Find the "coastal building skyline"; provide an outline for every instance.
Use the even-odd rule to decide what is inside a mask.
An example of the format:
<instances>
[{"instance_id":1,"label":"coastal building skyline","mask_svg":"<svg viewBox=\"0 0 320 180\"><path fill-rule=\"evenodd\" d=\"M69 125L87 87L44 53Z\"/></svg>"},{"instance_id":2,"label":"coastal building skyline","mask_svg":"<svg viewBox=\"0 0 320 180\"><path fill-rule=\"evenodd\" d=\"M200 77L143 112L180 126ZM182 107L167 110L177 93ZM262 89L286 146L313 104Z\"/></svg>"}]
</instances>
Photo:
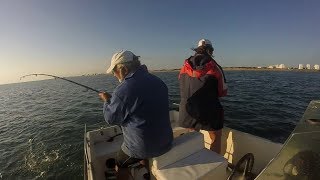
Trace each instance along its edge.
<instances>
[{"instance_id":1,"label":"coastal building skyline","mask_svg":"<svg viewBox=\"0 0 320 180\"><path fill-rule=\"evenodd\" d=\"M311 70L312 69L319 70L319 66L318 64L314 64L313 66L310 64L306 64L305 68L304 65L305 64L298 64L297 68L296 66L289 67L291 66L287 66L284 64L277 64L275 65L271 65L264 67L264 68L274 69L274 68L279 69L296 69L294 68L301 69L307 69ZM263 68L263 67L261 66L256 67L259 68Z\"/></svg>"},{"instance_id":2,"label":"coastal building skyline","mask_svg":"<svg viewBox=\"0 0 320 180\"><path fill-rule=\"evenodd\" d=\"M303 69L304 68L303 64L299 64L298 67L298 69Z\"/></svg>"},{"instance_id":3,"label":"coastal building skyline","mask_svg":"<svg viewBox=\"0 0 320 180\"><path fill-rule=\"evenodd\" d=\"M285 69L286 67L286 65L282 64L278 64L274 65L269 65L268 68L271 69L275 68L278 69Z\"/></svg>"},{"instance_id":4,"label":"coastal building skyline","mask_svg":"<svg viewBox=\"0 0 320 180\"><path fill-rule=\"evenodd\" d=\"M310 64L306 64L306 69L311 69L311 65Z\"/></svg>"},{"instance_id":5,"label":"coastal building skyline","mask_svg":"<svg viewBox=\"0 0 320 180\"><path fill-rule=\"evenodd\" d=\"M298 67L298 69L308 69L312 69L319 70L319 65L318 64L314 64L312 67L312 64L306 64L305 68L304 67L304 65L303 64L299 64Z\"/></svg>"}]
</instances>

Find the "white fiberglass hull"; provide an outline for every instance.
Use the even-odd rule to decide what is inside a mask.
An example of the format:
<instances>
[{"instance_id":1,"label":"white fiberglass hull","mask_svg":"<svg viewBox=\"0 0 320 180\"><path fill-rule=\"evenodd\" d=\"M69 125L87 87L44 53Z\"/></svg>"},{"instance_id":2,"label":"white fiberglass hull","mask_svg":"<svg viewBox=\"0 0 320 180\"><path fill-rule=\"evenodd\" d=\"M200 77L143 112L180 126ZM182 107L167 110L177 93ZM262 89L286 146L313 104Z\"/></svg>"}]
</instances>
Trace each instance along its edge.
<instances>
[{"instance_id":1,"label":"white fiberglass hull","mask_svg":"<svg viewBox=\"0 0 320 180\"><path fill-rule=\"evenodd\" d=\"M255 161L253 171L254 174L259 174L263 168L265 168L269 161L273 159L282 147L282 144L272 142L269 140L265 139L246 133L225 127L222 132L221 157L223 157L230 163L234 165L242 156L249 152L254 153ZM115 126L113 127L105 128L87 132L85 134L85 142L84 146L85 152L85 178L92 180L106 179L105 174L107 170L105 163L107 159L114 158L122 143L123 139L122 140L121 129ZM183 128L174 128L174 136L177 137L182 134L187 133L187 130ZM173 125L178 119L178 111L171 111L170 114ZM210 147L210 140L206 132L202 132L204 135L204 144L206 148ZM136 179L141 178L143 172L135 171Z\"/></svg>"}]
</instances>

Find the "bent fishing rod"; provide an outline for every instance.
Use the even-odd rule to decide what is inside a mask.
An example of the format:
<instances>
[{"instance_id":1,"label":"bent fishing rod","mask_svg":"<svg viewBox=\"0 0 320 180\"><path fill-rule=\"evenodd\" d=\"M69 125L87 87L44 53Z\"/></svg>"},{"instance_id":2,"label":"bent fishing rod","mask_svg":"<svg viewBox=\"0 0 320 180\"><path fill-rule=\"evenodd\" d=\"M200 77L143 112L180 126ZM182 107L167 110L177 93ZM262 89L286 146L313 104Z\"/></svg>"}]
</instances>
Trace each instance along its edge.
<instances>
[{"instance_id":1,"label":"bent fishing rod","mask_svg":"<svg viewBox=\"0 0 320 180\"><path fill-rule=\"evenodd\" d=\"M97 90L82 84L76 82L65 78L53 75L47 74L29 74L21 77L20 76L20 80L23 78L30 76L39 76L37 75L41 76L45 76L52 77L58 79L64 80L72 83L83 87L87 89L91 90L98 93L100 93L102 92Z\"/></svg>"}]
</instances>

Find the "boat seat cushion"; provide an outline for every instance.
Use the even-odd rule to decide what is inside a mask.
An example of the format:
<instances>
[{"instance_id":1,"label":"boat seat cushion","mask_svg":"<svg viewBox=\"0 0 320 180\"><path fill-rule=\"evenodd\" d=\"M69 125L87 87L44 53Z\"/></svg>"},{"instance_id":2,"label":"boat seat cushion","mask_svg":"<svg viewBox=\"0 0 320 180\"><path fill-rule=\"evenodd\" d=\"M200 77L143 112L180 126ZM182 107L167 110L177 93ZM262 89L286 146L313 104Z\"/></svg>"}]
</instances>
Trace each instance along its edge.
<instances>
[{"instance_id":1,"label":"boat seat cushion","mask_svg":"<svg viewBox=\"0 0 320 180\"><path fill-rule=\"evenodd\" d=\"M171 164L180 160L204 148L204 145L203 134L198 132L191 132L182 135L174 139L172 149L168 152L158 157L152 158L152 166L157 169L160 169Z\"/></svg>"},{"instance_id":2,"label":"boat seat cushion","mask_svg":"<svg viewBox=\"0 0 320 180\"><path fill-rule=\"evenodd\" d=\"M225 159L220 155L216 153L205 148L204 148L199 151L189 156L174 163L164 167L160 169L152 169L153 174L157 180L173 180L178 179L184 180L207 179L226 179L228 175L226 171L227 163L226 159Z\"/></svg>"},{"instance_id":3,"label":"boat seat cushion","mask_svg":"<svg viewBox=\"0 0 320 180\"><path fill-rule=\"evenodd\" d=\"M159 180L186 179L202 179L206 177L214 172L214 176L225 178L227 177L226 173L227 161L220 155L204 147L204 138L202 133L198 132L191 132L182 135L174 139L172 148L170 151L163 155L152 159L152 164L151 171L154 176Z\"/></svg>"}]
</instances>

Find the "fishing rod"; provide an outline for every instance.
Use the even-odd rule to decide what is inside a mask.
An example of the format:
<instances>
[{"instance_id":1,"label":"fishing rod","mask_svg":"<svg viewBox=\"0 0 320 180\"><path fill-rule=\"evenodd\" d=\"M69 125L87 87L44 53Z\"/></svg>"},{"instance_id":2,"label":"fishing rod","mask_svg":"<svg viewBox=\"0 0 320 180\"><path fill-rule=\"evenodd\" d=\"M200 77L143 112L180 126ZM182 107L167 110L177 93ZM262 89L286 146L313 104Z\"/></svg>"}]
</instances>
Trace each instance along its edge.
<instances>
[{"instance_id":1,"label":"fishing rod","mask_svg":"<svg viewBox=\"0 0 320 180\"><path fill-rule=\"evenodd\" d=\"M76 82L65 78L53 75L47 74L29 74L21 77L20 76L20 80L23 78L30 76L39 76L37 75L43 76L47 76L52 77L58 79L64 80L72 83L83 87L87 89L91 90L98 93L102 92L97 90L82 84Z\"/></svg>"}]
</instances>

